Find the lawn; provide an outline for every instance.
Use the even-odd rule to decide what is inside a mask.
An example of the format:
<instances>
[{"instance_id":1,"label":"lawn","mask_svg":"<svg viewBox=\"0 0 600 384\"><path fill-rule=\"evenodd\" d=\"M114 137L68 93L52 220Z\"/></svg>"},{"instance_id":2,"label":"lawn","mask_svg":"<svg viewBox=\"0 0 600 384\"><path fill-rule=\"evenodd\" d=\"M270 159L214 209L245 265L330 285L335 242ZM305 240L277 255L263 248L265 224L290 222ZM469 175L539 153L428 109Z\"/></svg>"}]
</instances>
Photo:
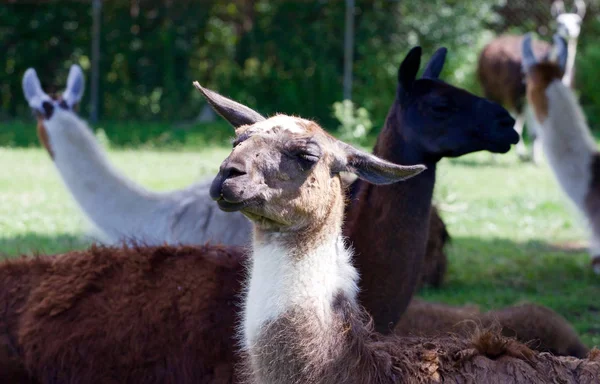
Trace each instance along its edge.
<instances>
[{"instance_id":1,"label":"lawn","mask_svg":"<svg viewBox=\"0 0 600 384\"><path fill-rule=\"evenodd\" d=\"M503 306L526 300L546 305L562 314L573 323L587 345L600 345L600 278L591 272L585 248L585 231L574 211L563 198L545 164L539 167L520 164L513 153L501 157L494 163L487 152L441 162L439 169L435 198L452 236L450 251L450 267L445 285L440 290L426 289L419 294L426 299L456 304L475 303L485 309ZM84 247L90 242L85 237L90 228L64 188L47 154L39 148L0 149L0 162L3 170L0 175L0 252L8 256L34 252L53 253ZM230 151L224 144L201 150L110 150L109 155L115 165L132 178L149 188L164 190L186 186L203 176L214 175L219 163Z\"/></svg>"}]
</instances>

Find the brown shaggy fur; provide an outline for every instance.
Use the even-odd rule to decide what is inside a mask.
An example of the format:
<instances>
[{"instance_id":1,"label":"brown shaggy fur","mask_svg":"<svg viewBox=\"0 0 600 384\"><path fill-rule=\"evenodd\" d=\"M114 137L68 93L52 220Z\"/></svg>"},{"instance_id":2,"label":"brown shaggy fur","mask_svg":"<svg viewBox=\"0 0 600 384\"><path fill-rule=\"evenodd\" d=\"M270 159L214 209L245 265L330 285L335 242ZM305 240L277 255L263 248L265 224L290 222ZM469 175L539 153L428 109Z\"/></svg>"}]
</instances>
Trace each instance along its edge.
<instances>
[{"instance_id":1,"label":"brown shaggy fur","mask_svg":"<svg viewBox=\"0 0 600 384\"><path fill-rule=\"evenodd\" d=\"M0 337L0 383L116 383L125 382L148 383L236 383L233 368L239 360L235 353L234 329L237 307L237 295L242 277L241 250L216 246L192 247L148 247L114 248L93 246L87 251L72 252L62 255L8 261L0 266L1 300L5 308ZM401 339L409 348L400 352L401 360L417 358L413 363L394 368L396 380L401 372L412 375L415 367L419 370L431 370L432 378L440 374L439 361L464 355L470 359L481 359L480 352L489 355L515 355L512 350L529 349L504 337L494 336L496 349L478 346L465 339L442 338L434 341L408 338ZM444 313L458 313L444 324L449 330L453 324L477 312L476 308L462 307ZM507 314L503 321L512 329L524 319ZM560 336L549 335L542 345L561 345ZM372 336L366 345L391 347ZM399 357L388 357L382 368L384 373ZM423 328L433 317L429 316L412 326ZM370 359L385 355L385 351L375 353ZM402 317L415 320L417 315ZM546 321L552 317L542 313ZM414 380L405 376L407 383ZM372 361L378 367L383 363Z\"/></svg>"},{"instance_id":2,"label":"brown shaggy fur","mask_svg":"<svg viewBox=\"0 0 600 384\"><path fill-rule=\"evenodd\" d=\"M395 334L402 336L410 335L432 337L450 333L466 336L474 334L478 328L490 329L496 327L500 328L503 335L514 338L536 350L563 356L573 356L581 358L587 356L589 350L581 341L572 327L562 316L548 308L533 304L523 304L481 313L477 306L451 306L439 303L430 303L415 298L395 328Z\"/></svg>"},{"instance_id":3,"label":"brown shaggy fur","mask_svg":"<svg viewBox=\"0 0 600 384\"><path fill-rule=\"evenodd\" d=\"M354 301L340 295L333 306L332 325L326 329L316 328L312 313L300 310L293 310L273 321L264 333L264 345L257 346L262 355L253 357L263 361L260 371L253 371L248 381L253 383L326 384L342 383L349 384L431 383L597 383L600 378L600 353L593 351L586 360L569 357L556 357L551 354L534 352L525 345L493 331L478 330L470 337L441 337L435 338L384 336L374 333L367 314L356 306Z\"/></svg>"},{"instance_id":4,"label":"brown shaggy fur","mask_svg":"<svg viewBox=\"0 0 600 384\"><path fill-rule=\"evenodd\" d=\"M3 369L0 373L3 383L27 383L25 367L32 377L31 383L229 383L233 381L235 343L233 338L237 306L237 295L240 290L243 254L240 249L216 246L182 247L147 247L117 248L92 246L88 251L72 252L58 256L9 261L0 266L0 283L4 289L0 298L7 308L2 320L4 327L1 337L0 357L11 357L7 365L12 365L13 372Z\"/></svg>"}]
</instances>

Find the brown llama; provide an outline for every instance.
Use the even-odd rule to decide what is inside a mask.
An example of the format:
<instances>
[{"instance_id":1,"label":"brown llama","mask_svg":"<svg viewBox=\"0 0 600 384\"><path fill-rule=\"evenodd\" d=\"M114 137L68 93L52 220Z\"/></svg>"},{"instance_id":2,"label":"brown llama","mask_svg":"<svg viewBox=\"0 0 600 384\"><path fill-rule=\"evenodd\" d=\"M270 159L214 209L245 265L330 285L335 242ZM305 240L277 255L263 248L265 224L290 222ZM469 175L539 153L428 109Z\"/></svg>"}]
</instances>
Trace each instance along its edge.
<instances>
[{"instance_id":1,"label":"brown llama","mask_svg":"<svg viewBox=\"0 0 600 384\"><path fill-rule=\"evenodd\" d=\"M104 247L96 245L85 251L76 251L61 255L9 260L0 265L1 302L5 308L1 323L3 327L0 337L0 376L2 383L233 383L236 360L234 335L240 283L243 277L242 261L245 253L239 247L203 246Z\"/></svg>"},{"instance_id":2,"label":"brown llama","mask_svg":"<svg viewBox=\"0 0 600 384\"><path fill-rule=\"evenodd\" d=\"M285 383L294 384L340 383L353 384L468 382L479 383L597 383L600 378L600 352L595 351L586 359L566 358L533 351L523 344L494 332L482 332L472 337L451 337L429 338L386 336L374 332L368 316L358 302L358 273L351 263L352 255L342 235L345 197L339 172L352 172L365 181L380 184L391 184L418 175L425 166L400 166L354 148L332 137L314 122L297 117L279 115L266 119L249 109L196 84L217 111L236 126L236 137L231 154L224 160L210 188L210 195L225 212L241 212L252 221L254 238L245 286L244 305L239 335L243 350L244 374L249 382L265 384Z\"/></svg>"},{"instance_id":3,"label":"brown llama","mask_svg":"<svg viewBox=\"0 0 600 384\"><path fill-rule=\"evenodd\" d=\"M394 330L396 335L403 336L418 336L433 337L452 333L466 337L475 333L479 328L488 329L499 328L504 336L512 337L527 343L532 348L538 351L547 352L561 356L574 356L582 359L588 355L589 350L580 340L574 329L562 316L548 308L533 304L521 304L481 313L478 307L473 305L457 306L428 302L414 298Z\"/></svg>"},{"instance_id":4,"label":"brown llama","mask_svg":"<svg viewBox=\"0 0 600 384\"><path fill-rule=\"evenodd\" d=\"M423 268L421 272L421 278L418 287L428 285L437 288L441 287L445 277L448 262L445 247L452 240L446 226L440 215L436 206L432 204L430 219L429 231L425 254L423 262Z\"/></svg>"},{"instance_id":5,"label":"brown llama","mask_svg":"<svg viewBox=\"0 0 600 384\"><path fill-rule=\"evenodd\" d=\"M358 180L352 185L351 203L347 208L347 217L343 233L350 241L355 253L354 261L361 274L359 300L373 317L376 331L389 334L408 305L419 282L422 274L430 225L429 219L436 172L436 165L443 157L455 157L482 150L505 154L518 139L517 133L513 130L514 120L501 106L446 83L438 78L445 62L446 48L441 48L433 55L420 78L415 77L420 68L421 50L416 48L409 52L399 68L396 97L374 147L373 154L398 164L426 164L427 170L418 176L405 182L382 186L377 186ZM443 261L432 269L443 269Z\"/></svg>"},{"instance_id":6,"label":"brown llama","mask_svg":"<svg viewBox=\"0 0 600 384\"><path fill-rule=\"evenodd\" d=\"M527 150L522 137L525 120L527 120L529 132L533 142L531 158L535 164L539 163L541 150L540 144L537 138L536 126L530 110L526 110L524 75L522 69L521 45L524 35L502 35L493 40L484 47L479 57L477 72L478 79L486 98L500 103L516 116L515 128L521 138L516 148L518 156L523 160L528 157ZM570 12L565 12L564 2L560 0L555 0L551 8L552 15L556 20L558 33L569 42L569 52L568 63L562 75L562 82L569 87L573 87L575 68L574 68L578 37L581 31L581 24L586 11L585 1L581 0L575 0L575 9ZM541 41L535 43L533 48L538 56L549 54L550 45Z\"/></svg>"}]
</instances>

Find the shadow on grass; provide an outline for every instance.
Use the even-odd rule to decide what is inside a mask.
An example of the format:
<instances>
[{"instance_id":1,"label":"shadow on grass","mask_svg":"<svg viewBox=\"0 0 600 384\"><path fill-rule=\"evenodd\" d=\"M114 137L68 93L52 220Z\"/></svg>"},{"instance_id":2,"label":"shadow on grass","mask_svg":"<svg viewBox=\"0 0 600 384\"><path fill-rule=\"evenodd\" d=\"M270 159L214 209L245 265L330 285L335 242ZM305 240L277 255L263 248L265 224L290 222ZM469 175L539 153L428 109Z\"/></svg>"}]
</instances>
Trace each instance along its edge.
<instances>
[{"instance_id":1,"label":"shadow on grass","mask_svg":"<svg viewBox=\"0 0 600 384\"><path fill-rule=\"evenodd\" d=\"M13 237L0 237L0 258L12 258L20 255L53 254L62 253L73 250L83 249L90 245L93 241L90 237L78 236L67 234L59 234L51 236L31 232Z\"/></svg>"},{"instance_id":2,"label":"shadow on grass","mask_svg":"<svg viewBox=\"0 0 600 384\"><path fill-rule=\"evenodd\" d=\"M452 245L448 248L449 267L444 284L439 289L427 288L420 291L418 295L429 301L442 302L454 305L477 304L484 310L503 307L521 302L537 303L551 308L571 321L588 346L600 345L600 335L598 326L600 318L600 276L595 275L590 266L590 260L585 247L568 247L564 250L561 244L539 241L517 242L505 239L484 239L473 237L453 236Z\"/></svg>"}]
</instances>

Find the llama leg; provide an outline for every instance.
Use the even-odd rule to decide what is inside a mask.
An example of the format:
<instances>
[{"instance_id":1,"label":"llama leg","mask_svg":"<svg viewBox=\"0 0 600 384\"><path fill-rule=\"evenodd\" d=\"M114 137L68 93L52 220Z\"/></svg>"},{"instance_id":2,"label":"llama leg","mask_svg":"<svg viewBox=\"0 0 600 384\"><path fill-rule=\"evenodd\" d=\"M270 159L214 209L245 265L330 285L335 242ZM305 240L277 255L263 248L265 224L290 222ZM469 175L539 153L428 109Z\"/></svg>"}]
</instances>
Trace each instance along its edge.
<instances>
[{"instance_id":1,"label":"llama leg","mask_svg":"<svg viewBox=\"0 0 600 384\"><path fill-rule=\"evenodd\" d=\"M600 240L596 236L592 234L592 236L590 240L589 253L591 257L591 265L594 273L600 275Z\"/></svg>"},{"instance_id":2,"label":"llama leg","mask_svg":"<svg viewBox=\"0 0 600 384\"><path fill-rule=\"evenodd\" d=\"M526 117L527 129L528 133L532 140L532 151L531 155L532 161L534 165L539 165L541 161L542 151L542 145L541 141L539 137L539 132L540 128L534 116L532 108L528 105L526 108Z\"/></svg>"},{"instance_id":3,"label":"llama leg","mask_svg":"<svg viewBox=\"0 0 600 384\"><path fill-rule=\"evenodd\" d=\"M517 153L521 161L525 161L528 157L527 150L526 146L524 142L523 132L524 124L524 117L522 113L517 115L514 127L515 131L519 134L519 141L516 146Z\"/></svg>"}]
</instances>

